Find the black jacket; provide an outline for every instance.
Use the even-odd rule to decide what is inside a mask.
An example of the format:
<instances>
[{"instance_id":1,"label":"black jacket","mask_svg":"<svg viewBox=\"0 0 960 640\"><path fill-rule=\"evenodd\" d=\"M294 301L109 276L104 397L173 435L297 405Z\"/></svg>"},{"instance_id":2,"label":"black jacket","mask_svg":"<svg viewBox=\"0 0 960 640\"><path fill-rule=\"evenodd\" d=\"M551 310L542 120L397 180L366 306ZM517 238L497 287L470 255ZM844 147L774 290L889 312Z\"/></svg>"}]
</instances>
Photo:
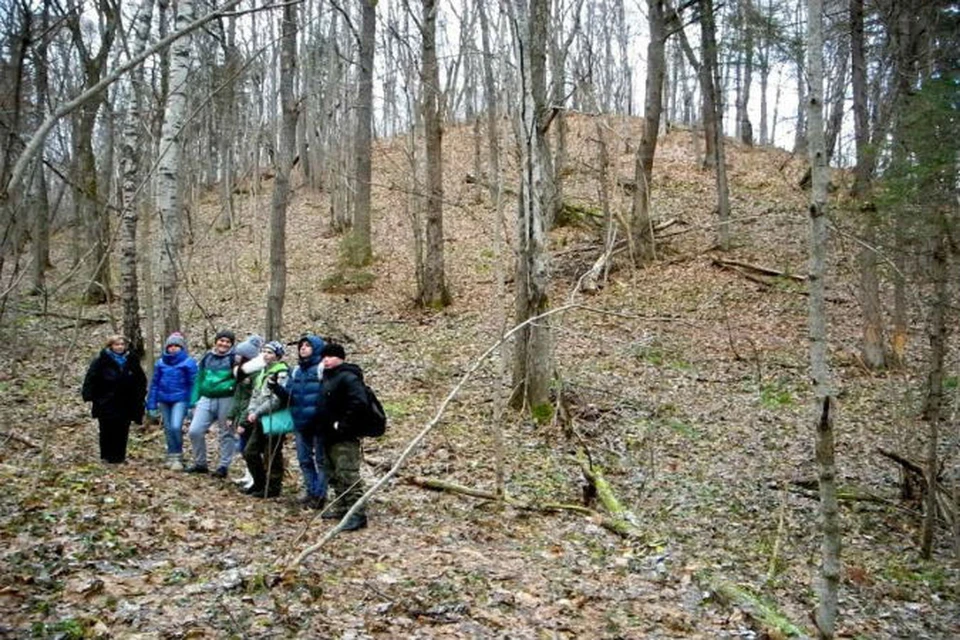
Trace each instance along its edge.
<instances>
[{"instance_id":1,"label":"black jacket","mask_svg":"<svg viewBox=\"0 0 960 640\"><path fill-rule=\"evenodd\" d=\"M92 417L108 420L127 420L142 424L146 391L146 377L139 361L135 356L128 354L123 368L104 348L89 366L82 386L82 396L85 402L92 402Z\"/></svg>"},{"instance_id":2,"label":"black jacket","mask_svg":"<svg viewBox=\"0 0 960 640\"><path fill-rule=\"evenodd\" d=\"M358 431L358 421L362 420L366 414L367 400L366 390L363 381L363 373L359 366L350 363L344 363L332 369L325 369L323 373L323 386L324 404L320 419L323 437L329 441L333 442L359 438Z\"/></svg>"}]
</instances>

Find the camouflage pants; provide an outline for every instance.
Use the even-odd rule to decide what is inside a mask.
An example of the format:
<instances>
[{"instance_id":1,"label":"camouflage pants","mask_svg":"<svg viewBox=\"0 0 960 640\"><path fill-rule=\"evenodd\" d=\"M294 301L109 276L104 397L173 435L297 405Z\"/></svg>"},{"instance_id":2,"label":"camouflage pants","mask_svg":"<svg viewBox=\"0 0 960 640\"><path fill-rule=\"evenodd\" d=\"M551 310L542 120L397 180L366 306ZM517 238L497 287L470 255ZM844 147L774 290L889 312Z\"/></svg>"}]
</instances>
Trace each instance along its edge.
<instances>
[{"instance_id":1,"label":"camouflage pants","mask_svg":"<svg viewBox=\"0 0 960 640\"><path fill-rule=\"evenodd\" d=\"M327 469L330 484L336 493L336 502L333 508L334 512L345 512L362 496L364 491L360 473L361 452L359 440L353 439L325 445L325 465ZM366 510L362 508L358 513L362 513Z\"/></svg>"}]
</instances>

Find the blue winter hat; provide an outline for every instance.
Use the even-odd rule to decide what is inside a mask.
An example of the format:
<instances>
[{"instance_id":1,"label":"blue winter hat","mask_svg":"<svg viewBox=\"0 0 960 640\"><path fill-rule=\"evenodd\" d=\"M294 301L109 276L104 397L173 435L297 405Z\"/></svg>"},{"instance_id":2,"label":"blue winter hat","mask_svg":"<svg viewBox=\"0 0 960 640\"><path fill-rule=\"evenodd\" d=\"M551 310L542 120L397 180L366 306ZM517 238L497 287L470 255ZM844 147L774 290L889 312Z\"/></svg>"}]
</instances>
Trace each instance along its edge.
<instances>
[{"instance_id":1,"label":"blue winter hat","mask_svg":"<svg viewBox=\"0 0 960 640\"><path fill-rule=\"evenodd\" d=\"M236 354L247 360L251 360L257 356L264 342L263 338L255 333L249 336L242 342L236 346L235 351Z\"/></svg>"},{"instance_id":2,"label":"blue winter hat","mask_svg":"<svg viewBox=\"0 0 960 640\"><path fill-rule=\"evenodd\" d=\"M275 354L277 358L283 358L285 354L285 347L281 342L277 341L270 341L263 346L263 350L269 350Z\"/></svg>"}]
</instances>

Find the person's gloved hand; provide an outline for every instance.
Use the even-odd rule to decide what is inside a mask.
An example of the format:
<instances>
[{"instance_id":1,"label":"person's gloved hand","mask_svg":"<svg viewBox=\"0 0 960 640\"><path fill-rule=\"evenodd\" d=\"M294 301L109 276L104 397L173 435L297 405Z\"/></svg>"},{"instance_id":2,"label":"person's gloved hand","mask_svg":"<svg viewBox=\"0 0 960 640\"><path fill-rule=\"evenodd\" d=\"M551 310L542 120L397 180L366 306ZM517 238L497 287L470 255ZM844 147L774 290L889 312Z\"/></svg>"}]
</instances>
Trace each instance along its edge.
<instances>
[{"instance_id":1,"label":"person's gloved hand","mask_svg":"<svg viewBox=\"0 0 960 640\"><path fill-rule=\"evenodd\" d=\"M146 412L148 419L152 422L158 422L160 419L160 413L158 409L148 409Z\"/></svg>"}]
</instances>

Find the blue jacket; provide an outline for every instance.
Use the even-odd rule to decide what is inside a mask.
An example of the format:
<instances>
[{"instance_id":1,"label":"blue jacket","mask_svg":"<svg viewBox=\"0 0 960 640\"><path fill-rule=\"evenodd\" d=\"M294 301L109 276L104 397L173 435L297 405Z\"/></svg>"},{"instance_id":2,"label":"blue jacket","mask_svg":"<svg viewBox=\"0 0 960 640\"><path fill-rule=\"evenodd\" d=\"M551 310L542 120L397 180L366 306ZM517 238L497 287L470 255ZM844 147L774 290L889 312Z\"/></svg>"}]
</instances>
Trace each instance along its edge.
<instances>
[{"instance_id":1,"label":"blue jacket","mask_svg":"<svg viewBox=\"0 0 960 640\"><path fill-rule=\"evenodd\" d=\"M313 345L313 354L306 360L300 358L299 365L291 373L287 380L286 389L289 399L289 406L296 430L302 432L314 432L318 427L318 419L321 413L321 404L323 400L320 365L321 360L320 353L326 343L318 336L311 335L304 338Z\"/></svg>"},{"instance_id":2,"label":"blue jacket","mask_svg":"<svg viewBox=\"0 0 960 640\"><path fill-rule=\"evenodd\" d=\"M190 401L191 392L194 385L198 369L197 363L190 357L185 348L176 353L164 353L161 359L156 362L147 400L146 408L151 411L157 409L157 403L162 402L171 404L183 401Z\"/></svg>"}]
</instances>

